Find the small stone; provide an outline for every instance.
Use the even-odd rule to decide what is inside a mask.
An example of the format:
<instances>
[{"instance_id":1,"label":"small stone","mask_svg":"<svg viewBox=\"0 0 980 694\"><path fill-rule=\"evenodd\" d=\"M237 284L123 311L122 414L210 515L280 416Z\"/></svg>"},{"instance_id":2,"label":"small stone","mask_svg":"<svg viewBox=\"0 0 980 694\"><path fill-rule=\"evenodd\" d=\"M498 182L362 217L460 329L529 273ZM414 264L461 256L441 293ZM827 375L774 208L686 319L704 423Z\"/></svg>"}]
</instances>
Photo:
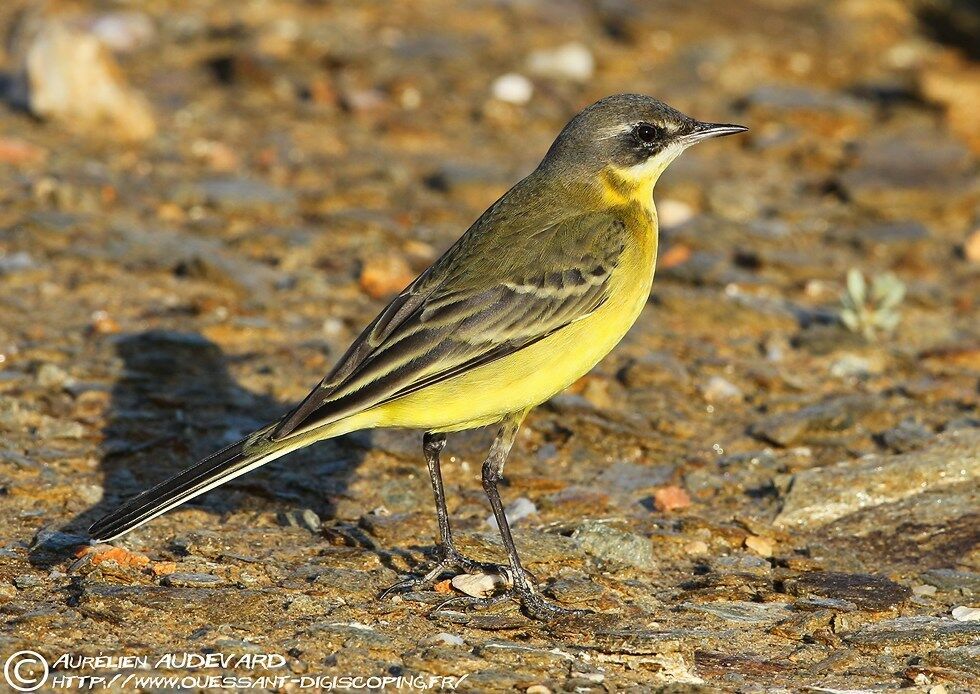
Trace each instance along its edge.
<instances>
[{"instance_id":1,"label":"small stone","mask_svg":"<svg viewBox=\"0 0 980 694\"><path fill-rule=\"evenodd\" d=\"M980 264L980 227L971 233L965 242L963 247L964 251L964 255L969 262Z\"/></svg>"},{"instance_id":2,"label":"small stone","mask_svg":"<svg viewBox=\"0 0 980 694\"><path fill-rule=\"evenodd\" d=\"M205 587L217 585L223 581L220 577L208 574L196 573L171 573L163 578L162 584L171 587Z\"/></svg>"},{"instance_id":3,"label":"small stone","mask_svg":"<svg viewBox=\"0 0 980 694\"><path fill-rule=\"evenodd\" d=\"M530 685L526 690L526 694L552 694L552 690L546 686L541 684Z\"/></svg>"},{"instance_id":4,"label":"small stone","mask_svg":"<svg viewBox=\"0 0 980 694\"><path fill-rule=\"evenodd\" d=\"M303 528L315 533L319 532L322 526L321 518L311 509L303 509L280 512L278 519L281 525L288 527L294 527Z\"/></svg>"},{"instance_id":5,"label":"small stone","mask_svg":"<svg viewBox=\"0 0 980 694\"><path fill-rule=\"evenodd\" d=\"M90 329L97 334L112 334L120 332L121 328L119 324L104 310L94 311L91 317Z\"/></svg>"},{"instance_id":6,"label":"small stone","mask_svg":"<svg viewBox=\"0 0 980 694\"><path fill-rule=\"evenodd\" d=\"M156 123L148 102L142 95L125 83L123 72L111 54L95 35L74 28L66 22L48 21L41 26L28 47L25 61L30 111L40 118L56 120L73 129L123 140L144 140L156 134Z\"/></svg>"},{"instance_id":7,"label":"small stone","mask_svg":"<svg viewBox=\"0 0 980 694\"><path fill-rule=\"evenodd\" d=\"M685 544L684 549L685 553L690 556L703 556L707 554L709 550L709 547L707 543L701 540L696 540Z\"/></svg>"},{"instance_id":8,"label":"small stone","mask_svg":"<svg viewBox=\"0 0 980 694\"><path fill-rule=\"evenodd\" d=\"M120 566L127 567L143 568L150 564L150 559L146 556L136 552L132 552L120 547L116 547L104 545L91 545L81 548L75 555L80 559L87 559L87 563L93 566L109 561L113 561Z\"/></svg>"},{"instance_id":9,"label":"small stone","mask_svg":"<svg viewBox=\"0 0 980 694\"><path fill-rule=\"evenodd\" d=\"M705 400L710 403L729 402L739 401L743 399L744 395L740 388L734 384L720 376L712 376L702 390Z\"/></svg>"},{"instance_id":10,"label":"small stone","mask_svg":"<svg viewBox=\"0 0 980 694\"><path fill-rule=\"evenodd\" d=\"M411 282L414 275L407 263L400 255L388 254L372 257L366 261L361 271L359 281L361 289L373 299L380 299L394 294L401 290Z\"/></svg>"},{"instance_id":11,"label":"small stone","mask_svg":"<svg viewBox=\"0 0 980 694\"><path fill-rule=\"evenodd\" d=\"M20 590L22 590L42 585L44 581L40 577L33 575L27 574L15 577L13 580L14 585Z\"/></svg>"},{"instance_id":12,"label":"small stone","mask_svg":"<svg viewBox=\"0 0 980 694\"><path fill-rule=\"evenodd\" d=\"M654 505L657 510L663 513L667 513L688 508L691 504L691 499L687 492L681 487L674 485L669 485L655 490L653 495Z\"/></svg>"},{"instance_id":13,"label":"small stone","mask_svg":"<svg viewBox=\"0 0 980 694\"><path fill-rule=\"evenodd\" d=\"M112 50L121 53L130 52L147 45L155 38L156 30L152 20L144 13L136 11L120 11L106 13L95 18L91 23L89 29L102 43Z\"/></svg>"},{"instance_id":14,"label":"small stone","mask_svg":"<svg viewBox=\"0 0 980 694\"><path fill-rule=\"evenodd\" d=\"M686 262L691 258L692 252L690 246L680 243L670 245L670 247L659 257L658 264L661 269L668 269L676 267Z\"/></svg>"},{"instance_id":15,"label":"small stone","mask_svg":"<svg viewBox=\"0 0 980 694\"><path fill-rule=\"evenodd\" d=\"M4 136L0 138L0 163L15 165L33 164L43 162L47 156L47 150L20 139L12 137Z\"/></svg>"},{"instance_id":16,"label":"small stone","mask_svg":"<svg viewBox=\"0 0 980 694\"><path fill-rule=\"evenodd\" d=\"M545 78L586 83L592 78L595 67L595 60L590 50L582 44L573 42L551 49L544 49L533 51L528 58L527 65L530 73Z\"/></svg>"},{"instance_id":17,"label":"small stone","mask_svg":"<svg viewBox=\"0 0 980 694\"><path fill-rule=\"evenodd\" d=\"M914 595L920 597L931 597L937 594L937 588L931 585L923 584L922 585L914 586L912 589Z\"/></svg>"},{"instance_id":18,"label":"small stone","mask_svg":"<svg viewBox=\"0 0 980 694\"><path fill-rule=\"evenodd\" d=\"M881 433L878 438L882 444L895 453L904 453L921 448L934 438L934 434L928 429L914 421L904 421L898 425Z\"/></svg>"},{"instance_id":19,"label":"small stone","mask_svg":"<svg viewBox=\"0 0 980 694\"><path fill-rule=\"evenodd\" d=\"M653 549L653 545L648 538L612 527L607 523L596 521L584 521L571 536L585 551L602 560L617 562L646 570L654 570L658 566Z\"/></svg>"},{"instance_id":20,"label":"small stone","mask_svg":"<svg viewBox=\"0 0 980 694\"><path fill-rule=\"evenodd\" d=\"M537 509L534 503L529 499L525 497L520 497L511 502L505 509L505 514L508 522L512 525L524 518L537 513ZM485 520L489 526L496 530L498 529L496 518L491 515Z\"/></svg>"},{"instance_id":21,"label":"small stone","mask_svg":"<svg viewBox=\"0 0 980 694\"><path fill-rule=\"evenodd\" d=\"M446 632L439 632L424 640L425 645L438 645L461 646L465 646L465 640L461 637L455 634L451 634Z\"/></svg>"},{"instance_id":22,"label":"small stone","mask_svg":"<svg viewBox=\"0 0 980 694\"><path fill-rule=\"evenodd\" d=\"M948 690L943 684L938 684L929 688L928 694L947 694Z\"/></svg>"},{"instance_id":23,"label":"small stone","mask_svg":"<svg viewBox=\"0 0 980 694\"><path fill-rule=\"evenodd\" d=\"M774 544L773 539L761 536L749 535L744 541L745 546L752 551L763 557L771 557L773 554Z\"/></svg>"},{"instance_id":24,"label":"small stone","mask_svg":"<svg viewBox=\"0 0 980 694\"><path fill-rule=\"evenodd\" d=\"M879 373L882 365L874 363L871 359L855 354L848 353L843 355L832 363L830 367L830 374L839 378L864 378L874 373Z\"/></svg>"},{"instance_id":25,"label":"small stone","mask_svg":"<svg viewBox=\"0 0 980 694\"><path fill-rule=\"evenodd\" d=\"M525 77L517 73L507 73L497 78L493 83L491 89L493 97L501 101L518 105L523 105L530 101L534 90L533 84Z\"/></svg>"},{"instance_id":26,"label":"small stone","mask_svg":"<svg viewBox=\"0 0 980 694\"><path fill-rule=\"evenodd\" d=\"M44 388L54 389L63 387L71 380L69 375L62 369L58 366L52 363L45 363L39 367L36 378L38 385Z\"/></svg>"},{"instance_id":27,"label":"small stone","mask_svg":"<svg viewBox=\"0 0 980 694\"><path fill-rule=\"evenodd\" d=\"M691 205L679 200L668 198L657 203L656 207L659 224L661 229L671 229L682 225L694 218L695 214L695 210Z\"/></svg>"},{"instance_id":28,"label":"small stone","mask_svg":"<svg viewBox=\"0 0 980 694\"><path fill-rule=\"evenodd\" d=\"M0 254L0 276L12 273L31 269L36 267L35 262L27 252L17 252L9 255Z\"/></svg>"},{"instance_id":29,"label":"small stone","mask_svg":"<svg viewBox=\"0 0 980 694\"><path fill-rule=\"evenodd\" d=\"M895 608L906 600L912 594L909 589L881 575L853 574L834 572L811 572L786 581L786 589L791 595L802 596L815 596L846 600L852 602L862 610L879 611Z\"/></svg>"},{"instance_id":30,"label":"small stone","mask_svg":"<svg viewBox=\"0 0 980 694\"><path fill-rule=\"evenodd\" d=\"M508 583L504 577L497 574L460 574L451 579L451 583L453 587L463 593L472 597L481 598L491 597L498 588L503 588L507 587Z\"/></svg>"},{"instance_id":31,"label":"small stone","mask_svg":"<svg viewBox=\"0 0 980 694\"><path fill-rule=\"evenodd\" d=\"M956 621L965 622L980 621L980 608L976 607L958 606L952 609L951 614Z\"/></svg>"},{"instance_id":32,"label":"small stone","mask_svg":"<svg viewBox=\"0 0 980 694\"><path fill-rule=\"evenodd\" d=\"M172 561L164 561L160 562L152 562L149 568L152 573L156 576L164 576L172 574L177 571L177 563Z\"/></svg>"}]
</instances>

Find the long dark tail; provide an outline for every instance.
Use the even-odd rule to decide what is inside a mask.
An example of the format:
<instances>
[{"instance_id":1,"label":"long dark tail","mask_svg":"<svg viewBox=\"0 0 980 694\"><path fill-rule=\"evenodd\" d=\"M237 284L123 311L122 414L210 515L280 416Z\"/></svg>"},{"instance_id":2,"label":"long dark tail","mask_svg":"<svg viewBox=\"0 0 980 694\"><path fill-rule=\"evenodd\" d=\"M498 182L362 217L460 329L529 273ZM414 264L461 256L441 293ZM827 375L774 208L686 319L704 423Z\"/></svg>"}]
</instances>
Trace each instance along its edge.
<instances>
[{"instance_id":1,"label":"long dark tail","mask_svg":"<svg viewBox=\"0 0 980 694\"><path fill-rule=\"evenodd\" d=\"M213 488L313 441L309 437L297 436L278 441L270 441L270 435L278 423L263 428L243 439L205 458L190 468L136 496L117 509L98 520L89 527L90 537L97 542L105 542L114 539Z\"/></svg>"}]
</instances>

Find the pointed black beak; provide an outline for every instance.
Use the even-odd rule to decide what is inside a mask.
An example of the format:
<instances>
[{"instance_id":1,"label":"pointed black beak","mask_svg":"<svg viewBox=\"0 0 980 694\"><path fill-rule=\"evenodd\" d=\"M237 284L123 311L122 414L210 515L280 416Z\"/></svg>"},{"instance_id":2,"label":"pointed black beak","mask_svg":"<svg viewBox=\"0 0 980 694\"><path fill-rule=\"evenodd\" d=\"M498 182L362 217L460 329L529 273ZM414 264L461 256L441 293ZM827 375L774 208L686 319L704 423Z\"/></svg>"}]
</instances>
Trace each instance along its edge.
<instances>
[{"instance_id":1,"label":"pointed black beak","mask_svg":"<svg viewBox=\"0 0 980 694\"><path fill-rule=\"evenodd\" d=\"M734 124L722 124L697 122L691 132L681 137L684 147L692 145L707 139L735 134L747 131L747 127Z\"/></svg>"}]
</instances>

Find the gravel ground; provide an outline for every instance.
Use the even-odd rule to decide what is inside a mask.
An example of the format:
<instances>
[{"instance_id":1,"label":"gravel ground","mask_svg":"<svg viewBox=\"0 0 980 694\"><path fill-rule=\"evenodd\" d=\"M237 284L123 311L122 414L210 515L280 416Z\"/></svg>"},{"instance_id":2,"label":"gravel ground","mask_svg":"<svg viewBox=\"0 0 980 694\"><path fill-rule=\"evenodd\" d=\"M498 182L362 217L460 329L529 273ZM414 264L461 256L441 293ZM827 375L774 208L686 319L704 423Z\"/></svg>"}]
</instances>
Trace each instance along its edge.
<instances>
[{"instance_id":1,"label":"gravel ground","mask_svg":"<svg viewBox=\"0 0 980 694\"><path fill-rule=\"evenodd\" d=\"M980 668L980 491L980 127L979 15L968 1L538 2L188 2L115 3L90 1L0 7L9 39L0 75L0 342L0 656L35 648L53 663L63 654L145 657L150 663L60 664L54 675L173 674L287 677L264 687L298 692L302 677L465 675L459 691L776 691L808 688L974 692ZM699 147L678 160L657 188L663 247L651 300L628 338L590 375L532 413L516 444L503 490L522 555L549 598L596 615L557 625L528 621L511 603L476 612L437 609L446 592L425 591L378 602L377 591L428 561L436 525L418 433L383 431L325 442L247 475L105 547L85 549L84 527L118 502L284 411L307 392L389 297L448 246L486 206L535 165L567 118L590 101L621 90L650 93L704 120L744 122L751 133ZM40 34L59 21L76 33L45 64L96 33L115 48L79 80L118 79L125 106L94 124L79 109L95 88L48 109L17 85ZM504 559L477 477L492 431L451 435L443 470L461 548L478 558ZM190 669L157 663L162 654L279 655L275 663ZM851 268L893 292L894 308L871 296L848 314L840 300Z\"/></svg>"}]
</instances>

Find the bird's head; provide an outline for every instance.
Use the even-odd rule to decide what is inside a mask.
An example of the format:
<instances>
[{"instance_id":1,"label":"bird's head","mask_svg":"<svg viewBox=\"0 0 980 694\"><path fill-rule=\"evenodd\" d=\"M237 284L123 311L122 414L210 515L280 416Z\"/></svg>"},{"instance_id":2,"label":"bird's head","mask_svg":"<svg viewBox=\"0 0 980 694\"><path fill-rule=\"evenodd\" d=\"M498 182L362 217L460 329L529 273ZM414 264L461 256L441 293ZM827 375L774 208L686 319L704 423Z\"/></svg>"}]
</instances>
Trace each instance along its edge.
<instances>
[{"instance_id":1,"label":"bird's head","mask_svg":"<svg viewBox=\"0 0 980 694\"><path fill-rule=\"evenodd\" d=\"M541 169L557 174L564 180L574 179L602 183L616 194L631 197L652 195L653 186L663 171L679 154L692 145L707 139L746 131L747 127L731 124L705 123L692 118L654 98L636 94L619 94L602 99L581 111L563 129L542 162Z\"/></svg>"}]
</instances>

